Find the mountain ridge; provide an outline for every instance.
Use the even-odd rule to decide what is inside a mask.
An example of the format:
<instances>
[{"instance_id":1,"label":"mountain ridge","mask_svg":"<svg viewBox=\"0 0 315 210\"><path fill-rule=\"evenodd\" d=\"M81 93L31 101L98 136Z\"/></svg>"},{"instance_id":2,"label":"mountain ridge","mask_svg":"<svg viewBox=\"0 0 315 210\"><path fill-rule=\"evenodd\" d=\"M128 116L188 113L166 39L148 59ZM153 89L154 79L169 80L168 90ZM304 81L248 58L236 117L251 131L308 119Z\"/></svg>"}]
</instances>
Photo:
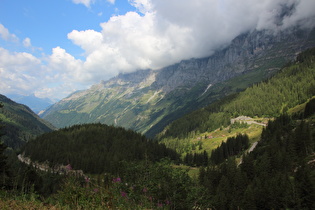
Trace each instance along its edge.
<instances>
[{"instance_id":1,"label":"mountain ridge","mask_svg":"<svg viewBox=\"0 0 315 210\"><path fill-rule=\"evenodd\" d=\"M47 98L39 98L34 95L35 94L24 96L25 95L13 94L9 94L6 96L18 103L23 104L27 106L34 112L37 114L46 109L50 106L54 104L55 103L51 100Z\"/></svg>"},{"instance_id":2,"label":"mountain ridge","mask_svg":"<svg viewBox=\"0 0 315 210\"><path fill-rule=\"evenodd\" d=\"M292 28L282 32L274 33L270 31L257 31L249 32L235 38L229 46L217 52L210 57L186 60L159 70L143 70L127 74L121 74L107 81L103 81L88 89L72 95L55 104L43 113L42 117L58 127L62 127L75 124L97 122L118 125L148 134L152 137L159 132L170 122L195 109L200 108L211 103L219 98L240 90L234 89L228 84L223 83L238 76L250 75L244 86L253 84L254 80L261 81L280 69L283 65L295 58L298 52L315 45L315 31ZM220 85L221 90L217 91Z\"/></svg>"},{"instance_id":3,"label":"mountain ridge","mask_svg":"<svg viewBox=\"0 0 315 210\"><path fill-rule=\"evenodd\" d=\"M38 135L51 131L55 128L46 121L42 119L31 110L28 106L21 104L17 103L9 98L5 96L0 94L0 103L4 106L0 110L0 123L4 126L3 131L4 136L2 138L3 142L9 147L14 148L12 149L17 149L24 145L27 141L33 138Z\"/></svg>"}]
</instances>

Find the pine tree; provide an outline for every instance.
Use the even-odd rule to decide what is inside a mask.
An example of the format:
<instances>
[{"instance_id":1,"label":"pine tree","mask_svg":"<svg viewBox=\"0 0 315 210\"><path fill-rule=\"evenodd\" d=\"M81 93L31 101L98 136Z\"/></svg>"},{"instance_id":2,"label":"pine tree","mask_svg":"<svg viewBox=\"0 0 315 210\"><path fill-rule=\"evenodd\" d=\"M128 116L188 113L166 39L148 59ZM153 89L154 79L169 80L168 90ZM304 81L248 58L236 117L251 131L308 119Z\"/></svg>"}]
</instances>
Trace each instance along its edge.
<instances>
[{"instance_id":1,"label":"pine tree","mask_svg":"<svg viewBox=\"0 0 315 210\"><path fill-rule=\"evenodd\" d=\"M4 154L7 148L7 147L4 143L0 141L0 180L0 186L2 187L6 186L8 178L8 170L9 168L7 164L7 156ZM0 125L0 139L3 134L1 133L4 126ZM2 106L4 105L0 104L0 108L4 107Z\"/></svg>"},{"instance_id":2,"label":"pine tree","mask_svg":"<svg viewBox=\"0 0 315 210\"><path fill-rule=\"evenodd\" d=\"M314 181L311 177L312 170L310 168L307 164L305 164L298 168L298 169L295 175L295 186L297 193L296 201L297 205L297 208L302 209L315 209L315 202L314 204L315 198L315 185Z\"/></svg>"}]
</instances>

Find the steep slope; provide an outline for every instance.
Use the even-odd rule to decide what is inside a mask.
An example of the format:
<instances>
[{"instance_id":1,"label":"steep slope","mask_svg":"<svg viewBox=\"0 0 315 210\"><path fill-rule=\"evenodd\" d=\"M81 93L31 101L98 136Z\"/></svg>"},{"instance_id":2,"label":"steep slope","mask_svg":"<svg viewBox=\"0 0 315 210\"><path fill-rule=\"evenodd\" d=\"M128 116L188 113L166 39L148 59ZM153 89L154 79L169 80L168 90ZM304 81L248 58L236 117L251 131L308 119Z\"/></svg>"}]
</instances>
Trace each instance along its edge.
<instances>
[{"instance_id":1,"label":"steep slope","mask_svg":"<svg viewBox=\"0 0 315 210\"><path fill-rule=\"evenodd\" d=\"M305 103L315 95L315 48L312 48L298 55L296 61L282 69L281 71L267 81L255 85L239 93L225 98L202 109L197 110L175 121L171 124L159 135L161 139L172 138L185 138L191 134L196 133L201 133L214 130L222 126L226 126L230 124L230 119L242 115L253 117L268 117L270 118L277 117L300 104Z\"/></svg>"},{"instance_id":2,"label":"steep slope","mask_svg":"<svg viewBox=\"0 0 315 210\"><path fill-rule=\"evenodd\" d=\"M5 135L1 137L1 140L8 146L15 149L19 148L26 143L29 139L33 138L38 135L47 132L51 131L55 128L51 124L42 119L34 113L31 109L24 105L19 104L0 94L0 103L4 106L0 110L0 122L4 127L1 132Z\"/></svg>"},{"instance_id":3,"label":"steep slope","mask_svg":"<svg viewBox=\"0 0 315 210\"><path fill-rule=\"evenodd\" d=\"M276 34L270 31L254 31L240 36L233 40L231 44L208 58L186 60L179 63L156 71L150 70L143 70L128 74L121 74L114 78L93 86L89 89L75 93L57 103L44 112L41 116L57 127L62 127L80 123L99 122L121 126L139 131L151 137L162 130L169 123L189 112L207 105L227 95L237 92L274 74L281 66L295 58L296 54L302 50L315 45L315 30L302 30L298 28L292 28Z\"/></svg>"}]
</instances>

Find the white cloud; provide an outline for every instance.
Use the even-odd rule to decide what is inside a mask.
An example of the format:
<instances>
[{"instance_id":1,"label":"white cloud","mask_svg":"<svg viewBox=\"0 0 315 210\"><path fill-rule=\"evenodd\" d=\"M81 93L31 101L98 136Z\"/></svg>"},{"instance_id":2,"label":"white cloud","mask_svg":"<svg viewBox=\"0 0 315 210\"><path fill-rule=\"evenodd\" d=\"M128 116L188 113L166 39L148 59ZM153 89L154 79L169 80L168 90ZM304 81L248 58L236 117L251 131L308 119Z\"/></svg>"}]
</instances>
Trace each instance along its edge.
<instances>
[{"instance_id":1,"label":"white cloud","mask_svg":"<svg viewBox=\"0 0 315 210\"><path fill-rule=\"evenodd\" d=\"M152 12L153 6L151 0L128 0L130 4L136 8L143 14L144 14L148 12Z\"/></svg>"},{"instance_id":2,"label":"white cloud","mask_svg":"<svg viewBox=\"0 0 315 210\"><path fill-rule=\"evenodd\" d=\"M114 4L115 4L115 0L107 0L109 3Z\"/></svg>"},{"instance_id":3,"label":"white cloud","mask_svg":"<svg viewBox=\"0 0 315 210\"><path fill-rule=\"evenodd\" d=\"M25 47L31 47L32 45L31 46L31 42L30 38L25 38L23 41L24 48Z\"/></svg>"},{"instance_id":4,"label":"white cloud","mask_svg":"<svg viewBox=\"0 0 315 210\"><path fill-rule=\"evenodd\" d=\"M42 77L43 73L41 70L41 61L32 55L28 53L10 53L7 49L0 48L0 88L4 93L8 93L12 92L21 93L27 91L31 91L43 84L37 79Z\"/></svg>"},{"instance_id":5,"label":"white cloud","mask_svg":"<svg viewBox=\"0 0 315 210\"><path fill-rule=\"evenodd\" d=\"M11 34L7 28L5 28L1 23L0 26L0 34L2 39L6 41L18 42L19 40L15 34Z\"/></svg>"},{"instance_id":6,"label":"white cloud","mask_svg":"<svg viewBox=\"0 0 315 210\"><path fill-rule=\"evenodd\" d=\"M73 3L78 4L82 4L89 8L91 4L95 2L95 0L72 0Z\"/></svg>"},{"instance_id":7,"label":"white cloud","mask_svg":"<svg viewBox=\"0 0 315 210\"><path fill-rule=\"evenodd\" d=\"M5 49L0 47L0 86L1 94L18 93L27 95L33 93L40 97L61 98L69 94L75 90L88 87L84 83L87 76L81 71L82 61L77 60L63 49L59 47L54 48L52 54L44 59L45 61L37 58L31 54L23 52L16 52L12 53Z\"/></svg>"},{"instance_id":8,"label":"white cloud","mask_svg":"<svg viewBox=\"0 0 315 210\"><path fill-rule=\"evenodd\" d=\"M157 69L188 58L208 56L218 48L227 44L240 33L255 29L271 29L288 27L314 14L313 7L315 1L309 0L300 1L296 0L243 0L242 2L233 0L188 0L184 1L180 0L165 1L155 0L129 0L130 4L137 8L139 14L135 12L129 12L124 15L114 16L107 21L101 24L102 29L100 32L92 30L80 31L75 30L68 34L68 38L75 44L81 47L85 52L86 59L83 65L82 71L89 75L88 80L95 83L101 79L107 79L120 72L128 72L148 68ZM293 8L293 14L283 16L284 8Z\"/></svg>"},{"instance_id":9,"label":"white cloud","mask_svg":"<svg viewBox=\"0 0 315 210\"><path fill-rule=\"evenodd\" d=\"M315 17L315 13L314 11L315 5L315 1L313 0L303 0L299 2L296 7L296 11L290 16L286 17L283 21L283 23L284 27L288 27L294 25L298 23L301 24L306 27L313 27L315 26L315 22L314 19L306 19L309 17Z\"/></svg>"}]
</instances>

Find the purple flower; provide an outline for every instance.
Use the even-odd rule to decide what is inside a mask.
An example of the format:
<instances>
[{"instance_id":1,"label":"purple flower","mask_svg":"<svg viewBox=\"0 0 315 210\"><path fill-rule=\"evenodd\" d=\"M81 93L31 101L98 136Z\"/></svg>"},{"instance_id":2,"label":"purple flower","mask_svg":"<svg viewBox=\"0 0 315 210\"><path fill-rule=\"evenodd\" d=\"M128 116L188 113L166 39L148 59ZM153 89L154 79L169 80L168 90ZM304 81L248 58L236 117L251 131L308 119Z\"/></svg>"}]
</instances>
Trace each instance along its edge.
<instances>
[{"instance_id":1,"label":"purple flower","mask_svg":"<svg viewBox=\"0 0 315 210\"><path fill-rule=\"evenodd\" d=\"M99 190L98 188L94 188L93 190L96 194Z\"/></svg>"},{"instance_id":2,"label":"purple flower","mask_svg":"<svg viewBox=\"0 0 315 210\"><path fill-rule=\"evenodd\" d=\"M115 178L113 180L114 183L121 182L121 178L119 177Z\"/></svg>"},{"instance_id":3,"label":"purple flower","mask_svg":"<svg viewBox=\"0 0 315 210\"><path fill-rule=\"evenodd\" d=\"M143 188L143 192L145 193L149 190L147 188Z\"/></svg>"},{"instance_id":4,"label":"purple flower","mask_svg":"<svg viewBox=\"0 0 315 210\"><path fill-rule=\"evenodd\" d=\"M121 196L123 197L127 197L127 193L123 191L121 191Z\"/></svg>"},{"instance_id":5,"label":"purple flower","mask_svg":"<svg viewBox=\"0 0 315 210\"><path fill-rule=\"evenodd\" d=\"M163 207L163 204L159 202L157 204L158 207Z\"/></svg>"}]
</instances>

